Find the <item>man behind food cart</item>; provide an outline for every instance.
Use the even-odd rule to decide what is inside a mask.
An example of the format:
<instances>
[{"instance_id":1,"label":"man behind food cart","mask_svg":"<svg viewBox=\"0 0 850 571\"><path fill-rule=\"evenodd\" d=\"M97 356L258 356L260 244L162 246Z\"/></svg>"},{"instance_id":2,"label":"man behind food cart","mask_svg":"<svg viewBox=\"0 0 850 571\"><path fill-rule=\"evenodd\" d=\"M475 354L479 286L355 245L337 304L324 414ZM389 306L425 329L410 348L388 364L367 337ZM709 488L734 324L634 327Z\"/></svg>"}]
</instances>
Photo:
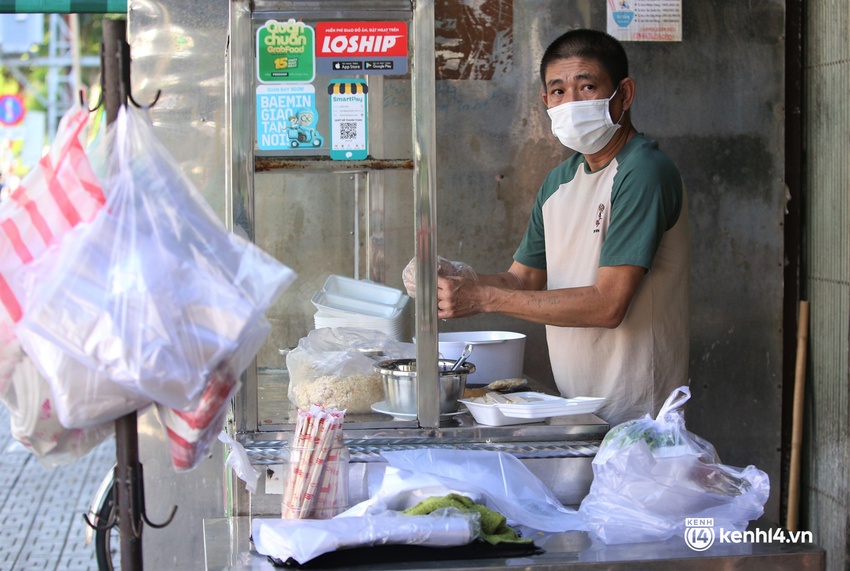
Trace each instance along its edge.
<instances>
[{"instance_id":1,"label":"man behind food cart","mask_svg":"<svg viewBox=\"0 0 850 571\"><path fill-rule=\"evenodd\" d=\"M655 415L668 395L677 387L687 383L689 321L688 317L690 249L686 196L679 171L670 158L632 125L630 110L636 96L636 83L629 75L627 55L619 41L600 31L581 29L565 32L546 49L540 64L544 103L552 122L552 131L562 144L576 152L548 173L538 193L527 230L506 273L479 275L466 263L438 259L438 317L442 319L470 316L481 313L499 313L546 325L550 359L556 385L563 396L594 396L607 398L598 415L613 425L648 414ZM402 275L409 292L414 295L415 263L413 259Z\"/></svg>"}]
</instances>

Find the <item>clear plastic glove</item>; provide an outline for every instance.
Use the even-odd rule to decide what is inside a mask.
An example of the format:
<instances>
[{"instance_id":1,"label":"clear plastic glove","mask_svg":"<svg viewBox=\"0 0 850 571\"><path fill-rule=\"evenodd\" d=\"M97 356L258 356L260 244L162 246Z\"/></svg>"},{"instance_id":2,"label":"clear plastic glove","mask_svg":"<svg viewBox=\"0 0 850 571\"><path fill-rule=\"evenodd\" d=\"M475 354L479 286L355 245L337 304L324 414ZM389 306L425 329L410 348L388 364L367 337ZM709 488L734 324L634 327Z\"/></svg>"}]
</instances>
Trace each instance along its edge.
<instances>
[{"instance_id":1,"label":"clear plastic glove","mask_svg":"<svg viewBox=\"0 0 850 571\"><path fill-rule=\"evenodd\" d=\"M458 261L452 261L438 256L437 261L437 272L438 276L458 276L478 282L478 277L475 271L469 264ZM416 258L414 257L404 269L402 274L403 282L408 294L412 297L415 297L416 285Z\"/></svg>"}]
</instances>

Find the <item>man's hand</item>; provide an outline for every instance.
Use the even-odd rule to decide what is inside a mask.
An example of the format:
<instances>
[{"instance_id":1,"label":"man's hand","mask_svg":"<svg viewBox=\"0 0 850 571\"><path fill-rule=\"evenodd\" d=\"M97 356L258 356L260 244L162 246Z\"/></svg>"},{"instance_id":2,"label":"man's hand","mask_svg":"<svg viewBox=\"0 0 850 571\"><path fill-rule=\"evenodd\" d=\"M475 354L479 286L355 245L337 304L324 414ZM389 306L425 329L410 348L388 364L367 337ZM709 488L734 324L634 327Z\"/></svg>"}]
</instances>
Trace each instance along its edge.
<instances>
[{"instance_id":1,"label":"man's hand","mask_svg":"<svg viewBox=\"0 0 850 571\"><path fill-rule=\"evenodd\" d=\"M457 261L452 261L438 256L437 261L437 276L460 276L472 280L477 281L478 277L474 269L468 263ZM408 294L412 297L415 297L416 289L416 258L412 258L404 269L402 273L403 282Z\"/></svg>"},{"instance_id":2,"label":"man's hand","mask_svg":"<svg viewBox=\"0 0 850 571\"><path fill-rule=\"evenodd\" d=\"M478 282L458 276L437 277L438 318L443 319L473 316L481 312L486 295L494 289L482 285Z\"/></svg>"}]
</instances>

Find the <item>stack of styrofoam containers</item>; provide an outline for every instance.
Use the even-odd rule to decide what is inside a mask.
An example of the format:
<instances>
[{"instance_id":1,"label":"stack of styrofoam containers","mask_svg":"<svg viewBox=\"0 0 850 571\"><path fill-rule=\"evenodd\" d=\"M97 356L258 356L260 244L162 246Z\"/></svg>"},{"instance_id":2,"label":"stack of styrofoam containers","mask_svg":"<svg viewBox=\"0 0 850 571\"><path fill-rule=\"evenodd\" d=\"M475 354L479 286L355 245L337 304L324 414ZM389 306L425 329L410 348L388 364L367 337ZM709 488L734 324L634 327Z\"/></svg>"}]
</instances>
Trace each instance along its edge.
<instances>
[{"instance_id":1,"label":"stack of styrofoam containers","mask_svg":"<svg viewBox=\"0 0 850 571\"><path fill-rule=\"evenodd\" d=\"M331 275L327 279L322 290L317 291L311 301L318 310L314 316L314 322L317 329L327 327L354 327L371 329L381 331L393 339L402 340L406 337L408 314L405 310L409 297L402 291L382 284L335 275Z\"/></svg>"}]
</instances>

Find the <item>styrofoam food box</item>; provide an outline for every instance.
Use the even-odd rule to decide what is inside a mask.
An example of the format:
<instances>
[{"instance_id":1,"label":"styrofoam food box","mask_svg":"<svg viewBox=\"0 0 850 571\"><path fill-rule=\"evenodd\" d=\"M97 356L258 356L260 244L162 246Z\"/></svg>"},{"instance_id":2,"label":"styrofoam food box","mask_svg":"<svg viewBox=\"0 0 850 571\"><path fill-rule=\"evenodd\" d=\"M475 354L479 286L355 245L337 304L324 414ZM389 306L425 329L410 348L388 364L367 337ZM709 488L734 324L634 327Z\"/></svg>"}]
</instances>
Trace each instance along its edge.
<instances>
[{"instance_id":1,"label":"styrofoam food box","mask_svg":"<svg viewBox=\"0 0 850 571\"><path fill-rule=\"evenodd\" d=\"M464 404L479 424L491 426L501 426L532 423L541 421L543 419L532 419L514 418L505 416L495 404L485 404L473 402L473 399L459 399L459 402Z\"/></svg>"},{"instance_id":2,"label":"styrofoam food box","mask_svg":"<svg viewBox=\"0 0 850 571\"><path fill-rule=\"evenodd\" d=\"M606 399L599 397L582 397L566 398L530 391L503 395L508 399L534 398L539 400L524 402L513 402L506 404L497 403L493 404L506 416L513 418L535 419L589 413L594 413Z\"/></svg>"},{"instance_id":3,"label":"styrofoam food box","mask_svg":"<svg viewBox=\"0 0 850 571\"><path fill-rule=\"evenodd\" d=\"M509 398L515 397L526 398L540 398L541 400L508 404L492 403L478 403L471 399L459 399L467 408L478 423L493 426L500 426L539 422L551 417L591 413L596 411L606 399L595 397L584 397L566 398L529 391L502 396Z\"/></svg>"},{"instance_id":4,"label":"styrofoam food box","mask_svg":"<svg viewBox=\"0 0 850 571\"><path fill-rule=\"evenodd\" d=\"M350 297L331 293L323 290L320 290L315 293L311 301L320 310L335 312L344 312L348 314L354 313L387 319L395 319L400 313L402 309L399 307Z\"/></svg>"},{"instance_id":5,"label":"styrofoam food box","mask_svg":"<svg viewBox=\"0 0 850 571\"><path fill-rule=\"evenodd\" d=\"M336 275L329 275L322 289L329 293L356 299L397 307L405 304L407 296L400 290L382 284Z\"/></svg>"}]
</instances>

